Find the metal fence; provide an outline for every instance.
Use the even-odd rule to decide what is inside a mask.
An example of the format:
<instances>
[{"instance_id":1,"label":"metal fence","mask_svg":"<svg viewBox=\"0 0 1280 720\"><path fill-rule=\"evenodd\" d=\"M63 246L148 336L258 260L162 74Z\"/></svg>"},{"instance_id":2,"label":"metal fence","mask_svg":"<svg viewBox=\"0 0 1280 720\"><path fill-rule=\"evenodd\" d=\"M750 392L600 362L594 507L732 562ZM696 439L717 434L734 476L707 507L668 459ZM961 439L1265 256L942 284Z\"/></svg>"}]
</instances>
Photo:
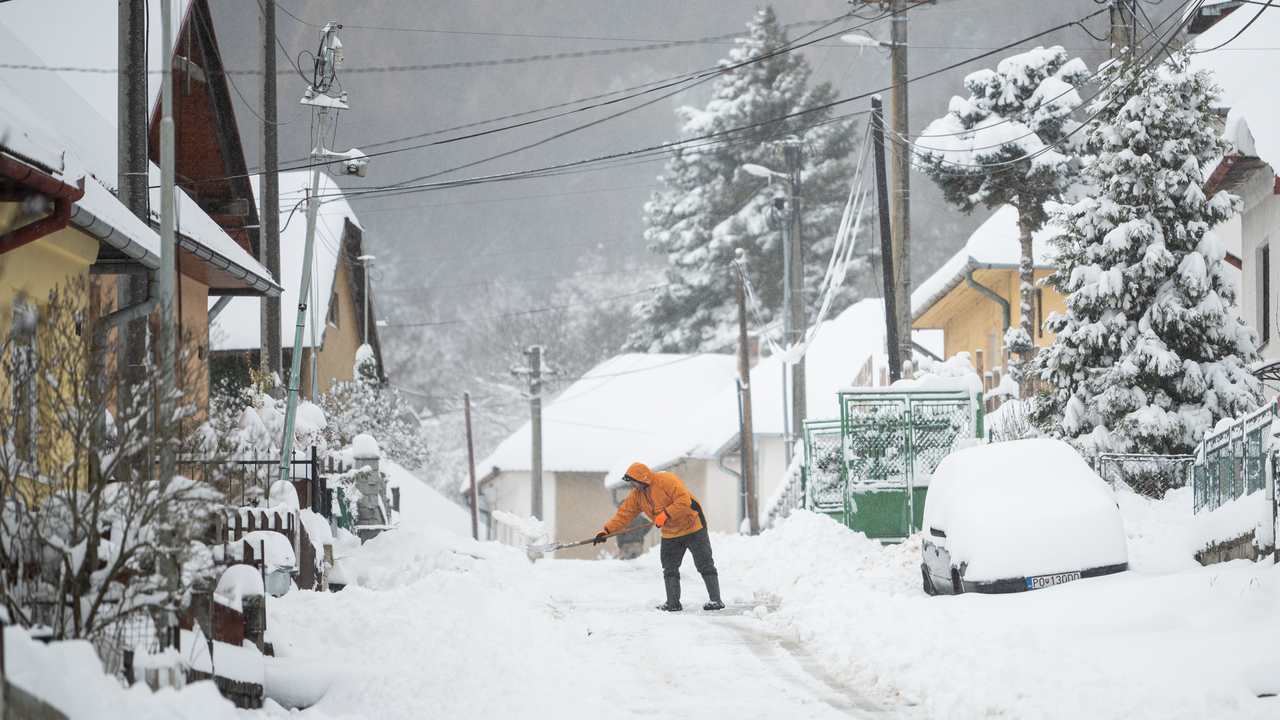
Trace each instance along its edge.
<instances>
[{"instance_id":1,"label":"metal fence","mask_svg":"<svg viewBox=\"0 0 1280 720\"><path fill-rule=\"evenodd\" d=\"M841 422L837 420L819 420L804 422L804 434L806 461L803 468L804 500L806 509L829 514L844 512L844 473L841 446Z\"/></svg>"},{"instance_id":2,"label":"metal fence","mask_svg":"<svg viewBox=\"0 0 1280 720\"><path fill-rule=\"evenodd\" d=\"M1099 475L1115 489L1121 482L1137 493L1155 499L1161 499L1169 490L1184 487L1192 481L1195 456L1189 455L1108 454L1101 454L1098 459L1097 467Z\"/></svg>"},{"instance_id":3,"label":"metal fence","mask_svg":"<svg viewBox=\"0 0 1280 720\"><path fill-rule=\"evenodd\" d=\"M1207 436L1197 449L1194 457L1193 492L1195 512L1212 511L1227 502L1263 489L1266 484L1266 462L1268 455L1268 439L1272 421L1277 415L1277 405L1270 403L1221 431Z\"/></svg>"},{"instance_id":4,"label":"metal fence","mask_svg":"<svg viewBox=\"0 0 1280 720\"><path fill-rule=\"evenodd\" d=\"M242 456L236 459L208 459L193 455L180 456L178 460L178 472L183 476L210 483L224 493L229 503L243 507L257 505L268 495L271 484L279 479L280 457L256 453L248 457ZM310 481L309 486L320 487L316 481L324 477L322 465L315 446L311 446L309 457L291 460L290 477L294 482ZM299 497L302 506L321 512L316 506L318 498L314 497Z\"/></svg>"}]
</instances>

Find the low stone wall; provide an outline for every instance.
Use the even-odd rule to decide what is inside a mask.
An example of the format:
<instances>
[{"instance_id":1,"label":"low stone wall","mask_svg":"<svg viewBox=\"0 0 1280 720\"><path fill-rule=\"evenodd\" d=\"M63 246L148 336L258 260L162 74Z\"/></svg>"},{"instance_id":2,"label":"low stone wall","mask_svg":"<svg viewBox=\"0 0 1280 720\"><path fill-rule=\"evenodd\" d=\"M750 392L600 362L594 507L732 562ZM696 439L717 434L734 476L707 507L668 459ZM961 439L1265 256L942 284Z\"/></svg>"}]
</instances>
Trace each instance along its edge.
<instances>
[{"instance_id":1,"label":"low stone wall","mask_svg":"<svg viewBox=\"0 0 1280 720\"><path fill-rule=\"evenodd\" d=\"M1269 554L1276 552L1276 548L1272 547L1259 548L1255 542L1255 536L1252 532L1233 540L1214 544L1195 554L1195 559L1203 566L1239 559L1246 559L1255 562Z\"/></svg>"}]
</instances>

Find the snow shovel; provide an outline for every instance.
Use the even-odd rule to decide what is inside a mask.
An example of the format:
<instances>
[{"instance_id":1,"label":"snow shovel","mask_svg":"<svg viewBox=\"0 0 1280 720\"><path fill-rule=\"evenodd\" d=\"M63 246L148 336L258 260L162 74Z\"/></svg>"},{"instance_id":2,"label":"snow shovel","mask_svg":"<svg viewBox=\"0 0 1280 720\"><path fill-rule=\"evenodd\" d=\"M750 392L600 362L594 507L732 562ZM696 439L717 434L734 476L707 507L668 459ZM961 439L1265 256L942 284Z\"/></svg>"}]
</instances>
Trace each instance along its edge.
<instances>
[{"instance_id":1,"label":"snow shovel","mask_svg":"<svg viewBox=\"0 0 1280 720\"><path fill-rule=\"evenodd\" d=\"M532 552L546 553L558 550L580 546L593 542L595 538L574 542L554 542L543 545L527 545L528 550ZM636 530L646 529L654 525L650 522L642 525L624 528L622 531L608 535L606 539L622 534Z\"/></svg>"}]
</instances>

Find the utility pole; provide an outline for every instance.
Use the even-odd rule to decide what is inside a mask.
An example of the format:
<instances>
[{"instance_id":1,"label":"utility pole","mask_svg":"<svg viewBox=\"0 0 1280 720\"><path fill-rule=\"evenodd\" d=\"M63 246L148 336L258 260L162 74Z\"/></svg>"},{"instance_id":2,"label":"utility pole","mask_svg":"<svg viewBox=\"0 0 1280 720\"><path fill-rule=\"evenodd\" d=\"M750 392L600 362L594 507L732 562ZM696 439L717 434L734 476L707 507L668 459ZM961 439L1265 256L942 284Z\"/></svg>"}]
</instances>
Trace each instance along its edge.
<instances>
[{"instance_id":1,"label":"utility pole","mask_svg":"<svg viewBox=\"0 0 1280 720\"><path fill-rule=\"evenodd\" d=\"M747 318L744 286L745 264L744 251L739 247L735 252L735 259L734 263L737 281L737 296L739 328L739 389L741 401L740 438L742 465L742 475L746 499L745 512L749 520L750 534L754 536L759 534L758 502L755 479L754 439L750 381L750 361L748 351Z\"/></svg>"},{"instance_id":2,"label":"utility pole","mask_svg":"<svg viewBox=\"0 0 1280 720\"><path fill-rule=\"evenodd\" d=\"M541 406L542 371L541 366L543 347L533 346L523 353L531 359L529 368L512 370L513 377L528 377L531 417L531 516L544 521L543 509Z\"/></svg>"},{"instance_id":3,"label":"utility pole","mask_svg":"<svg viewBox=\"0 0 1280 720\"><path fill-rule=\"evenodd\" d=\"M478 490L476 481L474 451L471 418L471 406L469 392L464 392L464 405L470 478L471 496L471 520L473 535L473 539L478 540Z\"/></svg>"},{"instance_id":4,"label":"utility pole","mask_svg":"<svg viewBox=\"0 0 1280 720\"><path fill-rule=\"evenodd\" d=\"M319 56L315 60L315 72L313 83L305 92L301 104L315 106L319 112L316 146L311 155L313 174L307 214L307 231L302 264L302 275L298 299L297 318L293 348L280 474L280 479L287 481L289 477L301 363L303 337L310 288L315 232L320 201L318 193L321 169L323 165L339 157L344 158L349 156L326 153L323 145L328 126L328 112L331 108L348 109L345 91L336 99L328 95L342 59L342 45L336 34L342 26L332 21L323 29ZM317 382L313 368L312 376L313 386ZM349 173L364 176L362 165L359 173ZM313 360L316 348L312 349Z\"/></svg>"},{"instance_id":5,"label":"utility pole","mask_svg":"<svg viewBox=\"0 0 1280 720\"><path fill-rule=\"evenodd\" d=\"M260 261L277 282L282 282L279 243L278 121L276 63L276 13L275 0L260 0L262 5L260 24L260 170ZM282 374L281 299L267 296L261 299L260 323L261 363L270 373Z\"/></svg>"},{"instance_id":6,"label":"utility pole","mask_svg":"<svg viewBox=\"0 0 1280 720\"><path fill-rule=\"evenodd\" d=\"M172 0L161 0L161 48L162 56L161 117L159 127L159 145L161 186L160 229L161 261L158 276L160 310L157 353L159 362L159 406L154 425L160 444L158 481L163 494L176 474L176 449L167 436L174 421L174 384L175 328L174 305L175 271L175 155L172 74L173 44L171 19L172 13ZM162 505L160 511L162 525L160 563L170 606L180 585L180 570L176 556L176 538L169 519L168 506ZM179 646L172 608L162 612L161 649Z\"/></svg>"},{"instance_id":7,"label":"utility pole","mask_svg":"<svg viewBox=\"0 0 1280 720\"><path fill-rule=\"evenodd\" d=\"M901 364L898 339L893 256L893 242L890 221L890 200L887 188L884 145L884 122L881 97L875 94L872 98L872 140L876 174L880 239L884 293L886 341L890 382L895 382L901 378Z\"/></svg>"},{"instance_id":8,"label":"utility pole","mask_svg":"<svg viewBox=\"0 0 1280 720\"><path fill-rule=\"evenodd\" d=\"M1136 22L1136 16L1134 12L1134 0L1111 0L1110 6L1111 38L1110 58L1116 59L1129 52L1136 38L1135 26Z\"/></svg>"},{"instance_id":9,"label":"utility pole","mask_svg":"<svg viewBox=\"0 0 1280 720\"><path fill-rule=\"evenodd\" d=\"M370 296L369 265L372 260L376 259L376 256L370 255L362 255L357 259L363 263L364 269L364 321L363 344L368 346L368 340L370 317Z\"/></svg>"},{"instance_id":10,"label":"utility pole","mask_svg":"<svg viewBox=\"0 0 1280 720\"><path fill-rule=\"evenodd\" d=\"M891 0L891 47L894 168L893 177L895 190L892 209L893 253L893 268L896 275L897 333L901 361L909 360L913 354L911 328L910 197L909 178L911 163L911 149L909 144L908 91L907 0Z\"/></svg>"},{"instance_id":11,"label":"utility pole","mask_svg":"<svg viewBox=\"0 0 1280 720\"><path fill-rule=\"evenodd\" d=\"M801 172L803 164L803 142L799 137L789 136L783 144L789 182L790 197L788 223L791 227L790 235L790 246L787 250L789 261L787 284L790 305L786 310L790 320L787 342L790 347L797 347L803 342L807 328L804 306L803 279L803 260L804 252L800 198ZM790 447L796 439L803 436L803 423L806 417L806 398L805 361L802 354L792 366L792 406L790 436L787 458L790 465Z\"/></svg>"}]
</instances>

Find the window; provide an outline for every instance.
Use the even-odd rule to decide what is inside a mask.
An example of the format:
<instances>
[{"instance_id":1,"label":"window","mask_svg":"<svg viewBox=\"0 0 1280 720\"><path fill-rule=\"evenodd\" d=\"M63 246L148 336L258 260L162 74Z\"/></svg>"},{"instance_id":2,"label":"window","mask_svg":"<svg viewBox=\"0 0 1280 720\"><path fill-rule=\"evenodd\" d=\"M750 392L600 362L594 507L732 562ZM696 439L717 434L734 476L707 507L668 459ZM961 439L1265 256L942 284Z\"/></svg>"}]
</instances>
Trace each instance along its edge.
<instances>
[{"instance_id":1,"label":"window","mask_svg":"<svg viewBox=\"0 0 1280 720\"><path fill-rule=\"evenodd\" d=\"M339 296L337 292L332 293L327 319L329 325L337 329L339 328Z\"/></svg>"},{"instance_id":2,"label":"window","mask_svg":"<svg viewBox=\"0 0 1280 720\"><path fill-rule=\"evenodd\" d=\"M21 461L34 462L36 457L38 372L38 344L37 340L38 316L37 306L14 296L13 305L13 322L10 336L13 367L11 407L16 454Z\"/></svg>"},{"instance_id":3,"label":"window","mask_svg":"<svg viewBox=\"0 0 1280 720\"><path fill-rule=\"evenodd\" d=\"M1258 278L1258 286L1259 290L1256 301L1257 307L1257 329L1260 335L1260 346L1268 343L1270 335L1270 300L1271 296L1270 283L1270 260L1269 245L1264 245L1259 251Z\"/></svg>"}]
</instances>

